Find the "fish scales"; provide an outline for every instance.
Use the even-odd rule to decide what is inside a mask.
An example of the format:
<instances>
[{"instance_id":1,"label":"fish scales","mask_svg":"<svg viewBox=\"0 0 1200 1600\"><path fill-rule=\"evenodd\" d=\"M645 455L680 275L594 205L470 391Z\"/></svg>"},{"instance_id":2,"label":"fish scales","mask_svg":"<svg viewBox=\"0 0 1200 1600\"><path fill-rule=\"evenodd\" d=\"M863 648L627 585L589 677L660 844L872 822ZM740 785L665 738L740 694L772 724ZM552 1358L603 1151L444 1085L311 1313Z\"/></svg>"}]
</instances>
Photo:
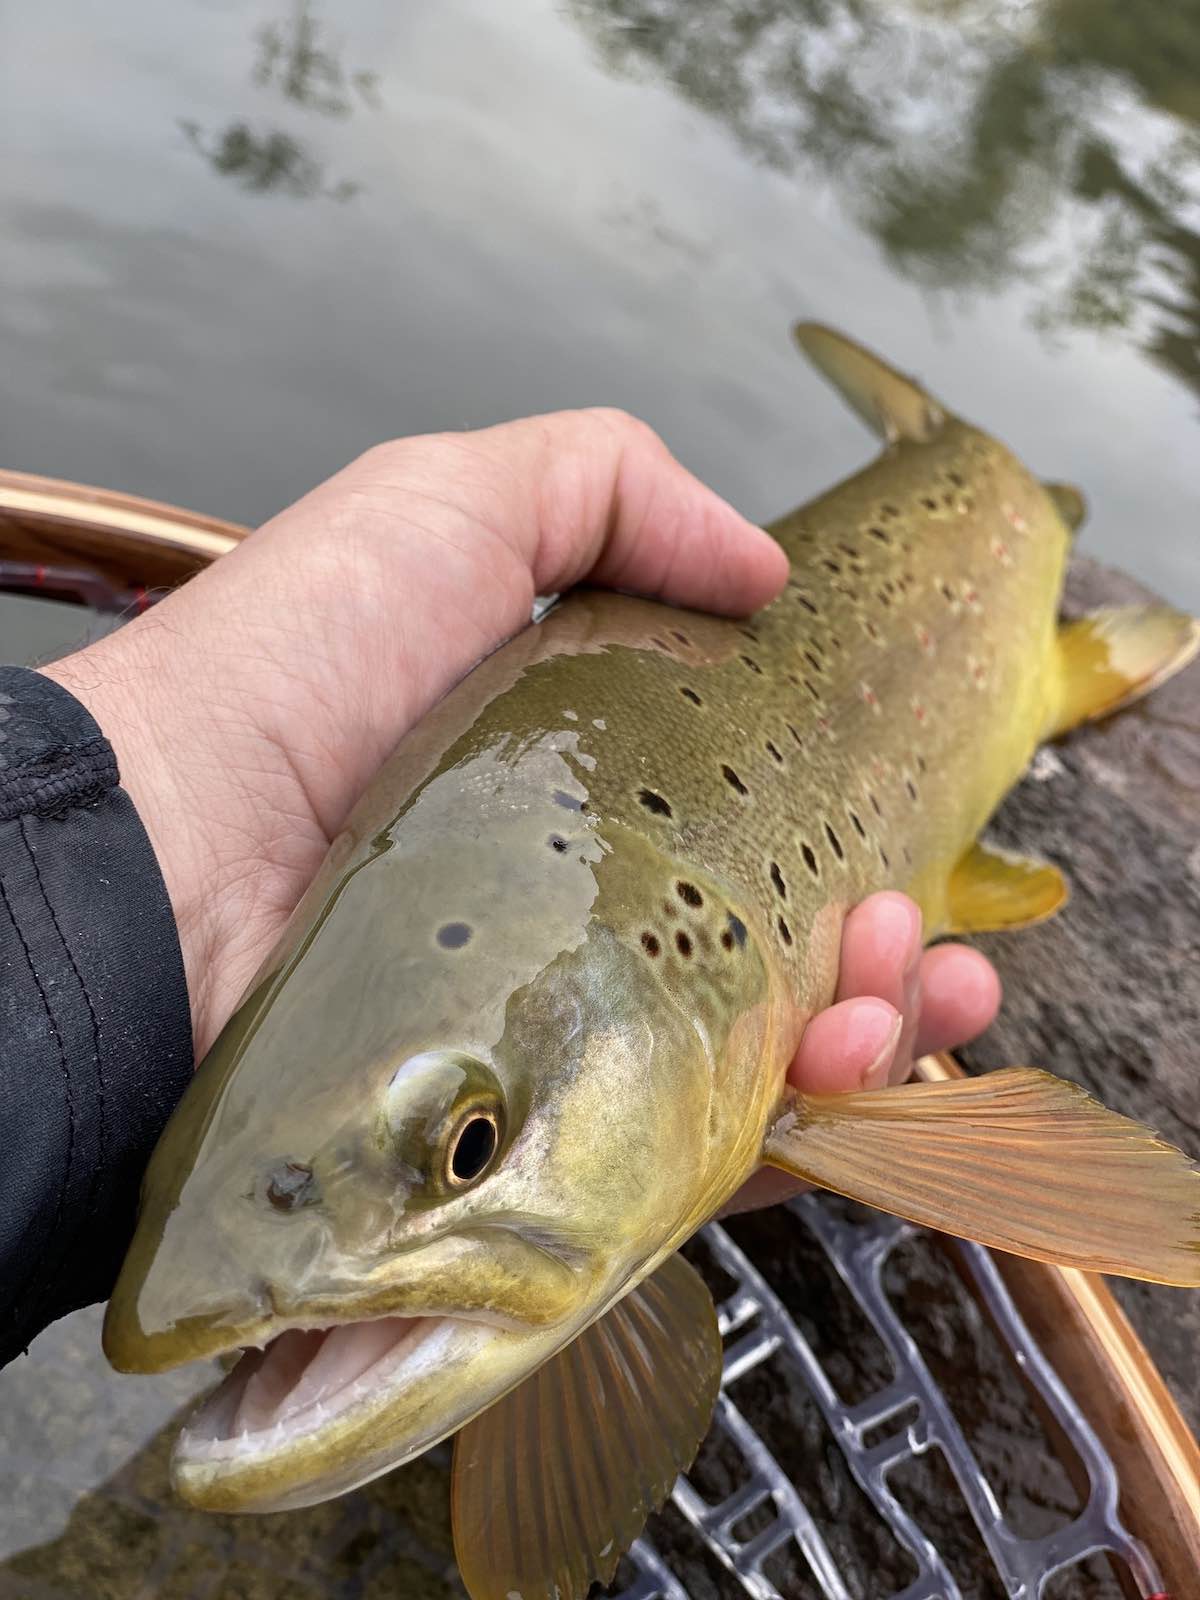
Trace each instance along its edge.
<instances>
[{"instance_id":1,"label":"fish scales","mask_svg":"<svg viewBox=\"0 0 1200 1600\"><path fill-rule=\"evenodd\" d=\"M172 1471L181 1494L209 1510L284 1510L328 1498L412 1458L455 1430L455 1546L475 1600L581 1595L612 1566L698 1445L720 1378L721 1344L707 1293L675 1250L762 1161L927 1224L1040 1258L1171 1282L1200 1283L1200 1183L1183 1156L1044 1074L1018 1070L964 1083L819 1097L787 1090L784 1076L808 1017L833 998L844 913L871 891L891 885L917 897L929 930L1013 924L1053 911L1064 894L1056 869L981 853L977 834L1043 738L1152 686L1196 650L1195 625L1164 607L1056 626L1056 608L1079 495L1041 485L1008 451L851 343L815 329L810 352L890 441L874 464L773 526L791 565L781 597L750 620L723 620L606 592L580 589L482 663L415 728L370 787L161 1138L145 1180L138 1229L106 1316L105 1349L121 1369L148 1372L241 1347L248 1352L180 1436Z\"/></svg>"}]
</instances>

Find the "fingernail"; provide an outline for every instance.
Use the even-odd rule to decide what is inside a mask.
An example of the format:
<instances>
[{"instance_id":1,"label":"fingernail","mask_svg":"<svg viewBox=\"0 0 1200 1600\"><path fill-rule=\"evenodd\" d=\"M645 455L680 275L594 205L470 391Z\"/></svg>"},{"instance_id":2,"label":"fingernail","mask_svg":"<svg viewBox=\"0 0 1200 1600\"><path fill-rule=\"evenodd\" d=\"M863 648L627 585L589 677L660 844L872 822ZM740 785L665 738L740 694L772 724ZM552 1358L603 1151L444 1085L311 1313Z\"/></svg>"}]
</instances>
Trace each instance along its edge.
<instances>
[{"instance_id":1,"label":"fingernail","mask_svg":"<svg viewBox=\"0 0 1200 1600\"><path fill-rule=\"evenodd\" d=\"M860 1084L863 1089L868 1090L885 1087L889 1080L889 1070L900 1037L903 1021L901 1014L897 1013L893 1017L888 1032L879 1049L861 1075Z\"/></svg>"}]
</instances>

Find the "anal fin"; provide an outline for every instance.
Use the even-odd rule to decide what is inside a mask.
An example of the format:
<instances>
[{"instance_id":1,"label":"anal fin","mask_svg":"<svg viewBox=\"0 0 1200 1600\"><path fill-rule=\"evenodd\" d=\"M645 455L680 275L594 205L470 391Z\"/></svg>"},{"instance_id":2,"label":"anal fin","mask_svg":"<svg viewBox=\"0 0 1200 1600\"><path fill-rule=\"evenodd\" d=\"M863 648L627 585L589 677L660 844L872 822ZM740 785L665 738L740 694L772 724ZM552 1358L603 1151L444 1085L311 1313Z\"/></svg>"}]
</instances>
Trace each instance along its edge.
<instances>
[{"instance_id":1,"label":"anal fin","mask_svg":"<svg viewBox=\"0 0 1200 1600\"><path fill-rule=\"evenodd\" d=\"M1108 1110L1073 1084L1033 1069L1009 1069L974 1078L836 1095L795 1095L765 1140L763 1160L792 1174L920 1224L1033 1259L1183 1286L1200 1287L1200 1173L1185 1155L1137 1123Z\"/></svg>"},{"instance_id":2,"label":"anal fin","mask_svg":"<svg viewBox=\"0 0 1200 1600\"><path fill-rule=\"evenodd\" d=\"M452 1508L456 1557L471 1600L583 1600L593 1582L609 1582L621 1555L639 1535L649 1514L664 1502L680 1472L690 1465L708 1428L720 1381L722 1350L714 1306L703 1280L681 1256L672 1257L522 1384L471 1421L457 1436L452 1477Z\"/></svg>"},{"instance_id":3,"label":"anal fin","mask_svg":"<svg viewBox=\"0 0 1200 1600\"><path fill-rule=\"evenodd\" d=\"M1168 606L1103 608L1059 629L1058 646L1061 675L1058 702L1048 737L1056 736L1084 722L1113 712L1144 695L1186 665L1200 649L1200 622Z\"/></svg>"},{"instance_id":4,"label":"anal fin","mask_svg":"<svg viewBox=\"0 0 1200 1600\"><path fill-rule=\"evenodd\" d=\"M997 846L976 841L951 871L947 892L947 922L943 931L956 934L1011 929L1042 921L1059 909L1070 895L1061 870L1047 862L1003 850Z\"/></svg>"}]
</instances>

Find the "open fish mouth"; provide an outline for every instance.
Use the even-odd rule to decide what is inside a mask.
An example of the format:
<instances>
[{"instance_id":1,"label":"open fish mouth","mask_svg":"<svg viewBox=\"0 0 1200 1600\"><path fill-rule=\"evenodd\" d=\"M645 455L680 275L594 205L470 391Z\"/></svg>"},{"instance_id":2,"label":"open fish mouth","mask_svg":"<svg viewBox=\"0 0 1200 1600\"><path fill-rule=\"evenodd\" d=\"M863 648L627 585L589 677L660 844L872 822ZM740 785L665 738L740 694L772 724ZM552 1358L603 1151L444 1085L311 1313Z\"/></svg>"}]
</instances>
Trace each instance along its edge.
<instances>
[{"instance_id":1,"label":"open fish mouth","mask_svg":"<svg viewBox=\"0 0 1200 1600\"><path fill-rule=\"evenodd\" d=\"M181 1443L189 1453L215 1459L311 1436L324 1425L390 1387L445 1319L438 1317L385 1317L373 1320L313 1329L288 1328L261 1349L248 1349L183 1430Z\"/></svg>"},{"instance_id":2,"label":"open fish mouth","mask_svg":"<svg viewBox=\"0 0 1200 1600\"><path fill-rule=\"evenodd\" d=\"M171 1466L175 1487L186 1501L207 1509L259 1511L294 1508L318 1502L362 1484L417 1455L460 1425L463 1417L429 1405L430 1389L443 1389L439 1378L469 1351L474 1360L503 1330L476 1320L442 1315L386 1316L328 1326L284 1329L261 1348L248 1348L184 1426L175 1447Z\"/></svg>"}]
</instances>

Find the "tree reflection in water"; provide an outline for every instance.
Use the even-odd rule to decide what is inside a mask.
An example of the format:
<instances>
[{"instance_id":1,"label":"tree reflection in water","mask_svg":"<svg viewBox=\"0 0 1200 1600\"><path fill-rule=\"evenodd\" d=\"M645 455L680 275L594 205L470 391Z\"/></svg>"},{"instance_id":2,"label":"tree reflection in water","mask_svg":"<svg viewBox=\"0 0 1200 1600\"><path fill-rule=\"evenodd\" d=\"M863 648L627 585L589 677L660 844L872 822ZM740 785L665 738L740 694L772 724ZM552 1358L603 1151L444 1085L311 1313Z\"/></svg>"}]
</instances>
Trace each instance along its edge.
<instances>
[{"instance_id":1,"label":"tree reflection in water","mask_svg":"<svg viewBox=\"0 0 1200 1600\"><path fill-rule=\"evenodd\" d=\"M264 25L256 35L258 51L251 77L257 87L274 91L304 110L335 118L347 118L359 104L375 109L379 105L377 74L363 70L346 70L339 59L340 46L328 49L323 40L322 27L304 0L299 0L287 21ZM195 120L182 120L178 126L218 175L235 179L244 189L257 192L279 192L295 198L322 197L344 202L360 192L361 184L345 179L329 182L324 165L301 139L276 127L258 131L241 117L220 131L208 135Z\"/></svg>"},{"instance_id":2,"label":"tree reflection in water","mask_svg":"<svg viewBox=\"0 0 1200 1600\"><path fill-rule=\"evenodd\" d=\"M826 180L903 275L933 290L996 289L1019 278L1036 287L1034 319L1040 327L1121 330L1178 379L1200 394L1200 0L1027 0L718 0L567 0L569 13L585 29L610 71L660 74L692 103L720 119L755 157L782 171L805 171Z\"/></svg>"}]
</instances>

